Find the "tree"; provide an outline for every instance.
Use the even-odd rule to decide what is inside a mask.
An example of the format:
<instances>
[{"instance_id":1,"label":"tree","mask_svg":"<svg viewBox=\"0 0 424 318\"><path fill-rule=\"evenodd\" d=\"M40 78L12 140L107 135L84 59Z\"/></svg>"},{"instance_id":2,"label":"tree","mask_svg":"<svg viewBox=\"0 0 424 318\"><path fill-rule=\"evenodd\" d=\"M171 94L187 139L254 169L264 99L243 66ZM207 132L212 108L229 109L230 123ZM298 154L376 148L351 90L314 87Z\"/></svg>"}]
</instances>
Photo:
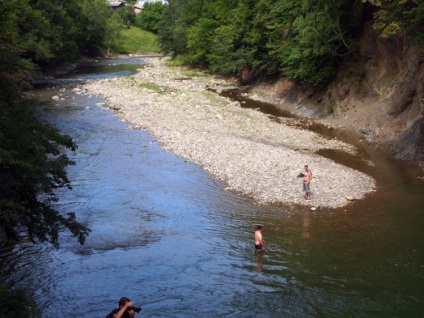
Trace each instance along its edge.
<instances>
[{"instance_id":1,"label":"tree","mask_svg":"<svg viewBox=\"0 0 424 318\"><path fill-rule=\"evenodd\" d=\"M85 48L83 52L89 56L93 56L100 55L105 48L105 43L107 35L107 22L109 18L112 13L106 1L104 0L82 0L82 26L81 26L84 31L85 36L84 43Z\"/></svg>"},{"instance_id":2,"label":"tree","mask_svg":"<svg viewBox=\"0 0 424 318\"><path fill-rule=\"evenodd\" d=\"M381 31L383 37L405 36L419 44L422 50L424 47L424 35L422 31L422 27L424 24L424 4L422 1L414 0L362 0L362 2L370 4L379 9L374 14L375 23L374 24L374 28Z\"/></svg>"},{"instance_id":3,"label":"tree","mask_svg":"<svg viewBox=\"0 0 424 318\"><path fill-rule=\"evenodd\" d=\"M300 1L278 0L233 0L202 1L198 0L175 0L170 2L159 24L159 41L162 49L166 52L172 52L174 56L183 55L185 61L194 64L201 64L216 72L231 74L239 74L245 67L267 75L282 74L305 86L325 86L335 74L338 66L345 57L353 51L353 36L351 26L356 15L350 16L344 12L352 12L357 0L306 0Z\"/></svg>"},{"instance_id":4,"label":"tree","mask_svg":"<svg viewBox=\"0 0 424 318\"><path fill-rule=\"evenodd\" d=\"M115 11L115 15L117 13L120 15L123 22L127 27L127 28L131 28L131 24L132 26L135 22L135 14L132 7L130 6L125 6L121 8L120 8Z\"/></svg>"},{"instance_id":5,"label":"tree","mask_svg":"<svg viewBox=\"0 0 424 318\"><path fill-rule=\"evenodd\" d=\"M136 16L135 21L136 26L140 28L157 34L158 30L158 24L161 18L166 7L166 5L161 2L155 2L151 3L145 3L142 12Z\"/></svg>"},{"instance_id":6,"label":"tree","mask_svg":"<svg viewBox=\"0 0 424 318\"><path fill-rule=\"evenodd\" d=\"M16 103L3 109L0 114L0 177L2 181L0 185L0 222L8 238L13 241L19 240L20 229L25 229L29 239L35 242L49 242L58 247L58 235L62 227L67 228L83 244L89 232L88 228L77 222L74 212L64 216L52 207L51 203L58 201L54 190L64 187L70 188L70 182L67 177L65 167L72 163L66 155L61 153L61 147L66 147L73 150L77 147L70 138L62 135L55 129L36 120L33 115L31 109L27 103Z\"/></svg>"}]
</instances>

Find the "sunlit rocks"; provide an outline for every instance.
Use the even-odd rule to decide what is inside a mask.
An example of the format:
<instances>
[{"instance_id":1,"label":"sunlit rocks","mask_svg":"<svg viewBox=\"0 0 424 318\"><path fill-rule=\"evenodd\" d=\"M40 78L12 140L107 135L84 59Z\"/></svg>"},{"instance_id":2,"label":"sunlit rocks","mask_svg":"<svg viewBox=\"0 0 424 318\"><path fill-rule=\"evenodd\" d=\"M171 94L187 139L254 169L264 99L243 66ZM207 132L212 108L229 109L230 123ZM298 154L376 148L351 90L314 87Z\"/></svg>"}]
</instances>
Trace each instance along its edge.
<instances>
[{"instance_id":1,"label":"sunlit rocks","mask_svg":"<svg viewBox=\"0 0 424 318\"><path fill-rule=\"evenodd\" d=\"M355 147L335 139L331 140L304 128L298 119L284 118L277 122L257 110L242 108L239 102L234 102L206 89L206 87L227 87L226 81L198 73L189 80L178 81L174 78L189 77L190 71L183 68L167 67L165 59L149 58L149 65L133 76L99 81L90 81L79 88L81 92L103 96L105 100L105 106L115 111L116 115L129 123L134 127L147 130L157 138L163 148L191 162L201 165L210 175L226 182L226 189L250 196L260 203L268 204L273 203L296 204L315 207L339 207L347 204L347 195L359 200L375 188L375 181L370 176L339 164L315 153L322 149L336 149L354 155L357 153ZM313 195L311 201L305 201L302 190L302 179L296 178L305 164L309 164L314 176L311 186Z\"/></svg>"}]
</instances>

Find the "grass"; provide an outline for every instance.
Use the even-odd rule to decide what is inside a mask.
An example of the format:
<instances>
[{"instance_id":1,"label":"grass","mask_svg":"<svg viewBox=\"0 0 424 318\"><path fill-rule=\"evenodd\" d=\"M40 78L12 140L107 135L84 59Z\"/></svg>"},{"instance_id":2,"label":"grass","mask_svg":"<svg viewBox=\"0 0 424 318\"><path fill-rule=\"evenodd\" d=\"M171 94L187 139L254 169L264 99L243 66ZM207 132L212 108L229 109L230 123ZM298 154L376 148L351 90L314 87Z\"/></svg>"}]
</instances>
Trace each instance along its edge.
<instances>
[{"instance_id":1,"label":"grass","mask_svg":"<svg viewBox=\"0 0 424 318\"><path fill-rule=\"evenodd\" d=\"M157 36L152 33L133 26L129 29L125 28L121 32L119 39L114 44L111 49L112 53L120 53L124 54L133 53L158 53L160 49L157 42Z\"/></svg>"},{"instance_id":2,"label":"grass","mask_svg":"<svg viewBox=\"0 0 424 318\"><path fill-rule=\"evenodd\" d=\"M156 92L161 93L165 92L167 88L166 86L159 85L152 83L145 82L143 83L139 83L139 86L146 89Z\"/></svg>"},{"instance_id":3,"label":"grass","mask_svg":"<svg viewBox=\"0 0 424 318\"><path fill-rule=\"evenodd\" d=\"M171 67L187 66L190 63L187 60L187 58L182 56L178 56L168 61L167 65Z\"/></svg>"}]
</instances>

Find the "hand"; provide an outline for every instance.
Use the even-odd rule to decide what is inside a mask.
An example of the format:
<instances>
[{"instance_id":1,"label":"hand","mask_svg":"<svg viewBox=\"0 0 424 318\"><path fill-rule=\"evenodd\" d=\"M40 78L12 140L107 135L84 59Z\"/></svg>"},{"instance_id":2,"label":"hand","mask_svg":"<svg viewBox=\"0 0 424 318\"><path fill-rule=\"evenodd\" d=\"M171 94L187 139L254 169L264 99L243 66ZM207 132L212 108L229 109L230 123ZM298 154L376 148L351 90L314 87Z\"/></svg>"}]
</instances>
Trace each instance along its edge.
<instances>
[{"instance_id":1,"label":"hand","mask_svg":"<svg viewBox=\"0 0 424 318\"><path fill-rule=\"evenodd\" d=\"M133 302L130 301L126 303L125 306L126 308L130 308L135 306L134 305Z\"/></svg>"}]
</instances>

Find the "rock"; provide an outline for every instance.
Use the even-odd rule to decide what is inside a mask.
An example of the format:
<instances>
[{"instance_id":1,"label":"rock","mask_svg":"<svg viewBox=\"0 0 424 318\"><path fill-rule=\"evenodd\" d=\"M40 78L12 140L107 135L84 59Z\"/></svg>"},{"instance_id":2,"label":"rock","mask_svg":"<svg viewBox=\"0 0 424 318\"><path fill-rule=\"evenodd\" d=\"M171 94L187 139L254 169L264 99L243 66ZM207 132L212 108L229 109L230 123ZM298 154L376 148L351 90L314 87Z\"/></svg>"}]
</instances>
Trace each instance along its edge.
<instances>
[{"instance_id":1,"label":"rock","mask_svg":"<svg viewBox=\"0 0 424 318\"><path fill-rule=\"evenodd\" d=\"M346 196L345 199L349 201L355 201L355 198L352 196Z\"/></svg>"},{"instance_id":2,"label":"rock","mask_svg":"<svg viewBox=\"0 0 424 318\"><path fill-rule=\"evenodd\" d=\"M60 97L56 95L51 98L51 99L55 101L59 101L60 99Z\"/></svg>"},{"instance_id":3,"label":"rock","mask_svg":"<svg viewBox=\"0 0 424 318\"><path fill-rule=\"evenodd\" d=\"M319 208L314 206L310 208L311 211L315 211Z\"/></svg>"}]
</instances>

